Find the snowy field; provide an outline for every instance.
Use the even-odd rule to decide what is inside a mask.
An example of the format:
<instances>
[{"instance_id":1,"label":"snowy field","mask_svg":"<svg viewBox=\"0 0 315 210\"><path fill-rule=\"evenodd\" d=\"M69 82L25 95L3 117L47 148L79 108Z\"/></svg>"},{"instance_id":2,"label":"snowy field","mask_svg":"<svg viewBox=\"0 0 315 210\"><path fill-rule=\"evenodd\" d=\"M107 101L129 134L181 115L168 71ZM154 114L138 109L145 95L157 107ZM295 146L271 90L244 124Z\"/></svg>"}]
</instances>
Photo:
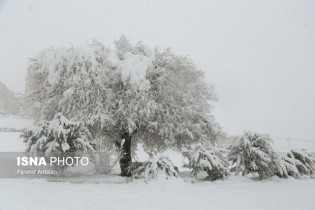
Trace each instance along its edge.
<instances>
[{"instance_id":1,"label":"snowy field","mask_svg":"<svg viewBox=\"0 0 315 210\"><path fill-rule=\"evenodd\" d=\"M1 115L0 113L0 128L7 128L18 129L18 130L32 126L32 121L27 119L23 119L17 116L5 115Z\"/></svg>"},{"instance_id":2,"label":"snowy field","mask_svg":"<svg viewBox=\"0 0 315 210\"><path fill-rule=\"evenodd\" d=\"M61 210L74 209L78 210L91 209L108 209L112 210L119 209L152 210L168 209L177 210L193 209L197 210L212 209L240 209L245 210L260 209L311 210L315 210L315 179L309 179L297 180L292 178L288 179L282 179L274 178L270 180L260 181L255 181L245 177L237 177L233 176L224 181L191 183L188 181L174 179L166 181L154 181L147 184L140 180L135 180L132 182L116 176L117 177L100 177L96 179L82 180L78 182L72 180L56 181L41 179L0 179L0 210L17 210L56 209ZM18 132L0 132L0 151L23 151L24 147ZM19 129L26 127L31 126L31 121L17 118L7 117L0 117L0 125L3 127ZM175 152L167 152L176 163L180 163L181 159ZM146 154L138 154L139 159L145 158Z\"/></svg>"},{"instance_id":3,"label":"snowy field","mask_svg":"<svg viewBox=\"0 0 315 210\"><path fill-rule=\"evenodd\" d=\"M186 183L179 181L155 182L147 184L140 182L118 184L110 183L68 183L50 182L43 180L0 180L0 210L17 210L22 209L26 210L45 209L57 210L69 209L82 210L95 209L116 210L120 209L141 210L157 210L166 209L179 210L192 209L196 210L217 209L234 209L251 210L255 209L268 210L276 209L291 210L315 210L315 180L293 180L295 179L283 180L251 181L245 178L238 178L240 179L194 184Z\"/></svg>"}]
</instances>

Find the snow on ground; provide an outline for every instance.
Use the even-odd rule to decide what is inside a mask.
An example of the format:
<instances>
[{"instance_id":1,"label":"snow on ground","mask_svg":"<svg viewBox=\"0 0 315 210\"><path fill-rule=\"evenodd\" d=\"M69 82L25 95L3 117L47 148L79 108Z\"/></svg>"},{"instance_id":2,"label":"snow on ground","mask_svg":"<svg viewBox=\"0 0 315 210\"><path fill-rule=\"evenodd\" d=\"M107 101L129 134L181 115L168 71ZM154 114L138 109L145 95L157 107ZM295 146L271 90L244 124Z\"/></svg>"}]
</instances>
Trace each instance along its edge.
<instances>
[{"instance_id":1,"label":"snow on ground","mask_svg":"<svg viewBox=\"0 0 315 210\"><path fill-rule=\"evenodd\" d=\"M19 132L0 132L0 152L23 152L25 149L25 145L23 144L23 140L19 138L20 134Z\"/></svg>"},{"instance_id":2,"label":"snow on ground","mask_svg":"<svg viewBox=\"0 0 315 210\"><path fill-rule=\"evenodd\" d=\"M60 180L32 179L8 179L0 178L0 210L25 210L50 209L67 210L104 209L114 210L118 209L153 210L168 209L177 210L193 209L197 210L216 209L236 209L249 210L256 209L267 210L277 209L294 210L298 209L303 210L315 210L315 179L309 179L297 180L292 178L288 179L282 179L274 178L270 180L259 181L255 181L245 177L237 177L233 176L224 181L190 183L189 181L185 182L180 179L174 179L166 181L153 181L146 184L141 180L135 180L132 182L128 182L124 178L116 176L106 177L102 176L94 179L82 180L77 181L68 179ZM7 151L24 151L24 146L18 132L0 132L0 152ZM0 117L0 126L9 127L20 129L24 126L31 126L31 121L17 118L7 117ZM176 166L182 164L182 157L177 153L173 151L167 151L166 153L174 162ZM147 155L141 150L138 154L138 160L146 159Z\"/></svg>"},{"instance_id":3,"label":"snow on ground","mask_svg":"<svg viewBox=\"0 0 315 210\"><path fill-rule=\"evenodd\" d=\"M286 180L280 180L276 179L264 181L251 181L245 178L237 177L225 181L209 182L205 182L194 184L171 180L162 182L152 182L148 184L138 181L130 183L117 184L111 183L80 183L58 182L49 182L45 180L17 179L12 179L0 180L0 210L20 210L53 209L63 210L74 209L78 210L93 209L106 209L114 210L119 209L142 210L159 210L163 209L182 210L194 209L198 210L215 209L234 209L251 210L255 209L268 210L278 209L293 210L315 210L315 204L314 200L315 192L315 180L296 180L292 179Z\"/></svg>"},{"instance_id":4,"label":"snow on ground","mask_svg":"<svg viewBox=\"0 0 315 210\"><path fill-rule=\"evenodd\" d=\"M22 141L23 140L19 138L20 134L19 132L0 132L0 152L13 152L24 151L25 147ZM23 119L17 116L5 115L0 115L0 130L5 128L19 130L30 127L33 125L33 121L28 119Z\"/></svg>"},{"instance_id":5,"label":"snow on ground","mask_svg":"<svg viewBox=\"0 0 315 210\"><path fill-rule=\"evenodd\" d=\"M33 121L28 119L23 119L17 116L5 115L1 115L0 113L0 128L8 128L17 129L19 130L27 127L31 127L33 123Z\"/></svg>"}]
</instances>

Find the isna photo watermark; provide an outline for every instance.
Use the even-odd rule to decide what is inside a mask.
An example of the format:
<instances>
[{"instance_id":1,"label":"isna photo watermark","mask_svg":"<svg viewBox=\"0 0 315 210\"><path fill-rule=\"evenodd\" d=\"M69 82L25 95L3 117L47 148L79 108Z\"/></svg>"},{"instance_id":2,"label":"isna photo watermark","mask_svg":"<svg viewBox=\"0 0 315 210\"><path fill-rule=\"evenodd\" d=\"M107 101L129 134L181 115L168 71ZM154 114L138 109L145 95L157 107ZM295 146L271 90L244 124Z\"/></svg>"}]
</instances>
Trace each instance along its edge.
<instances>
[{"instance_id":1,"label":"isna photo watermark","mask_svg":"<svg viewBox=\"0 0 315 210\"><path fill-rule=\"evenodd\" d=\"M53 156L48 158L42 157L30 157L24 156L22 157L17 157L17 166L51 166L55 165L60 166L87 166L89 163L89 158L85 157L55 157Z\"/></svg>"}]
</instances>

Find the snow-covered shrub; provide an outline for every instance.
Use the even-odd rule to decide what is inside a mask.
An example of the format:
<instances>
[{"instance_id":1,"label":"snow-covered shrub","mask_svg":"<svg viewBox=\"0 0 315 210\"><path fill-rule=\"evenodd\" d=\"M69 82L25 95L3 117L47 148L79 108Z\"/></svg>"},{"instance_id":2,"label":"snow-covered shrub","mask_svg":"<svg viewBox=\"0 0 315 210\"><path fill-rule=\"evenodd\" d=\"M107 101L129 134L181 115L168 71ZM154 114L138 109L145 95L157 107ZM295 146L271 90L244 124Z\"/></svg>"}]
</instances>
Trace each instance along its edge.
<instances>
[{"instance_id":1,"label":"snow-covered shrub","mask_svg":"<svg viewBox=\"0 0 315 210\"><path fill-rule=\"evenodd\" d=\"M63 157L76 156L80 156L80 154L91 152L94 152L94 146L92 142L92 137L89 131L82 122L74 122L70 121L65 117L62 114L58 113L53 120L49 121L40 121L37 126L32 129L23 129L21 136L26 144L26 148L25 152L30 155L43 155L47 158L54 156ZM65 164L61 166L54 165L57 169L65 169L67 165Z\"/></svg>"},{"instance_id":2,"label":"snow-covered shrub","mask_svg":"<svg viewBox=\"0 0 315 210\"><path fill-rule=\"evenodd\" d=\"M246 175L252 173L258 173L260 179L264 179L272 176L277 174L282 177L287 177L282 164L281 166L280 159L273 149L271 145L272 141L268 135L263 135L255 133L249 132L244 132L243 136L239 137L234 145L232 146L231 151L228 156L229 160L232 161L232 165L231 172L242 173L242 175Z\"/></svg>"},{"instance_id":3,"label":"snow-covered shrub","mask_svg":"<svg viewBox=\"0 0 315 210\"><path fill-rule=\"evenodd\" d=\"M315 160L313 156L311 154L304 150L291 150L291 151L282 156L281 159L286 168L288 175L293 177L298 178L302 176L306 176L313 175L315 170Z\"/></svg>"},{"instance_id":4,"label":"snow-covered shrub","mask_svg":"<svg viewBox=\"0 0 315 210\"><path fill-rule=\"evenodd\" d=\"M305 165L305 166L308 170L310 175L313 175L315 172L315 158L309 153L305 150L298 150L294 149L296 150L291 150L291 152L296 160L298 160Z\"/></svg>"},{"instance_id":5,"label":"snow-covered shrub","mask_svg":"<svg viewBox=\"0 0 315 210\"><path fill-rule=\"evenodd\" d=\"M288 175L297 178L299 178L301 175L302 174L306 173L307 175L307 168L298 160L296 160L291 152L288 152L288 153L282 156L281 159L282 163L285 167ZM301 170L301 174L300 172Z\"/></svg>"},{"instance_id":6,"label":"snow-covered shrub","mask_svg":"<svg viewBox=\"0 0 315 210\"><path fill-rule=\"evenodd\" d=\"M208 175L207 179L212 180L214 180L221 179L225 177L230 174L228 161L226 159L220 152L213 148L207 148L207 149L201 144L197 144L193 149L183 152L184 157L185 157L189 160L188 167L192 169L192 173L193 175L197 175L197 173L201 171L205 171Z\"/></svg>"},{"instance_id":7,"label":"snow-covered shrub","mask_svg":"<svg viewBox=\"0 0 315 210\"><path fill-rule=\"evenodd\" d=\"M282 158L279 154L274 153L274 157L272 161L273 169L274 167L274 175L275 175L281 178L288 178L290 176L288 171L287 167Z\"/></svg>"},{"instance_id":8,"label":"snow-covered shrub","mask_svg":"<svg viewBox=\"0 0 315 210\"><path fill-rule=\"evenodd\" d=\"M147 182L153 179L158 178L163 178L167 179L171 177L178 177L178 172L176 168L168 157L160 155L152 155L149 160L145 162L136 162L132 163L129 169L135 178L144 179L146 183Z\"/></svg>"}]
</instances>

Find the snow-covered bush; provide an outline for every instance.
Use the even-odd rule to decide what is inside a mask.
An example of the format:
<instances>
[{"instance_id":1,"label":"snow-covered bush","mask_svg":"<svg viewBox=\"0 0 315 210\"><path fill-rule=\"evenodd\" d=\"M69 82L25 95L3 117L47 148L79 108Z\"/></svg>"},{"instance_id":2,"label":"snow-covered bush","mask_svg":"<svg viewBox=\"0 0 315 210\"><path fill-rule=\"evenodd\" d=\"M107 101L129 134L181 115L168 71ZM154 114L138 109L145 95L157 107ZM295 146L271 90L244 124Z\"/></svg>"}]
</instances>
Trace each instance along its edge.
<instances>
[{"instance_id":1,"label":"snow-covered bush","mask_svg":"<svg viewBox=\"0 0 315 210\"><path fill-rule=\"evenodd\" d=\"M297 178L304 176L314 175L315 167L315 160L313 156L311 154L304 150L291 150L291 151L282 156L281 159L283 164L286 168L287 172L288 175Z\"/></svg>"},{"instance_id":2,"label":"snow-covered bush","mask_svg":"<svg viewBox=\"0 0 315 210\"><path fill-rule=\"evenodd\" d=\"M197 144L193 149L183 152L184 157L185 157L189 160L188 167L192 169L192 173L193 175L197 175L197 173L201 171L205 171L208 175L207 179L211 180L214 180L221 179L229 175L230 173L229 168L229 164L225 157L217 150L213 148L206 148L201 144Z\"/></svg>"},{"instance_id":3,"label":"snow-covered bush","mask_svg":"<svg viewBox=\"0 0 315 210\"><path fill-rule=\"evenodd\" d=\"M84 153L94 152L94 146L92 142L92 137L89 131L82 122L74 122L70 121L65 117L62 114L58 113L53 120L49 121L40 121L37 126L32 129L23 129L21 136L26 144L26 148L25 152L30 155L43 155L47 158L54 156L62 157L75 156L79 156ZM61 169L65 169L67 165L65 164L59 167L55 165L56 168Z\"/></svg>"},{"instance_id":4,"label":"snow-covered bush","mask_svg":"<svg viewBox=\"0 0 315 210\"><path fill-rule=\"evenodd\" d=\"M171 177L178 177L178 172L176 168L168 157L160 155L152 155L149 160L145 162L136 162L132 163L129 169L134 178L144 179L146 183L147 182L153 179L167 179Z\"/></svg>"},{"instance_id":5,"label":"snow-covered bush","mask_svg":"<svg viewBox=\"0 0 315 210\"><path fill-rule=\"evenodd\" d=\"M231 151L228 156L228 160L232 161L232 165L231 172L242 173L242 175L246 175L252 173L258 173L260 179L264 179L272 176L277 174L282 177L286 177L285 167L282 165L278 156L273 150L271 145L272 141L268 135L263 135L255 133L249 132L244 132L243 136L239 137L234 145L232 146Z\"/></svg>"},{"instance_id":6,"label":"snow-covered bush","mask_svg":"<svg viewBox=\"0 0 315 210\"><path fill-rule=\"evenodd\" d=\"M292 176L293 177L298 178L304 173L307 171L306 167L298 160L296 160L291 152L286 153L288 154L282 155L281 160L283 165L285 166L288 176ZM301 170L301 174L300 172Z\"/></svg>"},{"instance_id":7,"label":"snow-covered bush","mask_svg":"<svg viewBox=\"0 0 315 210\"><path fill-rule=\"evenodd\" d=\"M305 150L298 150L294 149L296 150L291 150L291 152L296 160L298 160L303 164L304 164L307 169L308 170L310 175L313 175L315 172L315 158L309 153Z\"/></svg>"}]
</instances>

